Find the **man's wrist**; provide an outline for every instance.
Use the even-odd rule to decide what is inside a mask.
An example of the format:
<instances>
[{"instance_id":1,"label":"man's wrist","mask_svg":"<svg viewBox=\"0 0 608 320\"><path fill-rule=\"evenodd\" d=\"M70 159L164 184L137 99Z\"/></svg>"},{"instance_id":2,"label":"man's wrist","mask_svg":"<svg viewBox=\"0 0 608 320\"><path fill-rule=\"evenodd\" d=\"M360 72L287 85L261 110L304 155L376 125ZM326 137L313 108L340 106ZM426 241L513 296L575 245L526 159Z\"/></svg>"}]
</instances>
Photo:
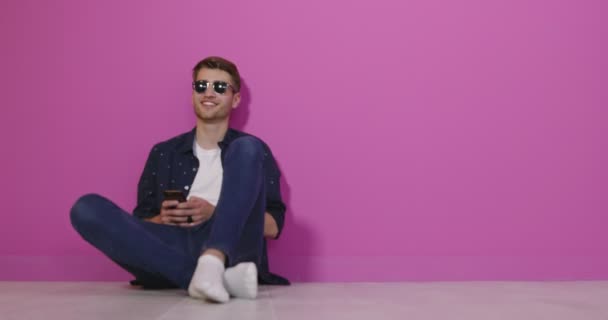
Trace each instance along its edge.
<instances>
[{"instance_id":1,"label":"man's wrist","mask_svg":"<svg viewBox=\"0 0 608 320\"><path fill-rule=\"evenodd\" d=\"M162 224L162 222L160 214L154 216L153 217L145 218L143 220L154 223L161 224Z\"/></svg>"}]
</instances>

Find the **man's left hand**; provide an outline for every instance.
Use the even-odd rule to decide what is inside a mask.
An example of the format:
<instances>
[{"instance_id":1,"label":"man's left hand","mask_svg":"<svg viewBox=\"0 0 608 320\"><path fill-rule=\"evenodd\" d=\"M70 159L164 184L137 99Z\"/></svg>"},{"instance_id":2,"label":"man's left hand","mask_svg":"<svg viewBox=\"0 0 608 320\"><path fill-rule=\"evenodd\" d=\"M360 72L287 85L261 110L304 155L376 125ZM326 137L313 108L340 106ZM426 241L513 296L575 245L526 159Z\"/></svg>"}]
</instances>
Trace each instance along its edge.
<instances>
[{"instance_id":1,"label":"man's left hand","mask_svg":"<svg viewBox=\"0 0 608 320\"><path fill-rule=\"evenodd\" d=\"M192 196L185 202L179 203L177 207L173 210L175 214L184 218L176 225L183 227L191 227L199 225L205 222L210 219L214 212L215 207L210 203L204 199ZM189 221L188 217L191 217L191 221Z\"/></svg>"}]
</instances>

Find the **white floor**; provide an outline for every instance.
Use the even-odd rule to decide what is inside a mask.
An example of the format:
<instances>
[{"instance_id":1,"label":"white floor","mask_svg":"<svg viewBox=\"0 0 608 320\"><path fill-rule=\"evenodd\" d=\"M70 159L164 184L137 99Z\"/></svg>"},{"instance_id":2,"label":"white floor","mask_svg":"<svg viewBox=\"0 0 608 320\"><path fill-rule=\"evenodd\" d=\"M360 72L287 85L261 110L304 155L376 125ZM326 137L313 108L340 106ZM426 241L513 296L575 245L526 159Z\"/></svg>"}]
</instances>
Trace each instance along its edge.
<instances>
[{"instance_id":1,"label":"white floor","mask_svg":"<svg viewBox=\"0 0 608 320\"><path fill-rule=\"evenodd\" d=\"M503 319L549 319L553 320L566 319L577 320L608 319L608 281L592 281L588 282L435 282L379 283L307 283L295 284L289 287L261 287L258 300L233 300L223 305L213 304L187 297L184 290L146 291L132 288L124 283L110 282L0 282L0 320L20 319L100 319L107 320L130 319L181 319L343 319L455 319L478 320Z\"/></svg>"}]
</instances>

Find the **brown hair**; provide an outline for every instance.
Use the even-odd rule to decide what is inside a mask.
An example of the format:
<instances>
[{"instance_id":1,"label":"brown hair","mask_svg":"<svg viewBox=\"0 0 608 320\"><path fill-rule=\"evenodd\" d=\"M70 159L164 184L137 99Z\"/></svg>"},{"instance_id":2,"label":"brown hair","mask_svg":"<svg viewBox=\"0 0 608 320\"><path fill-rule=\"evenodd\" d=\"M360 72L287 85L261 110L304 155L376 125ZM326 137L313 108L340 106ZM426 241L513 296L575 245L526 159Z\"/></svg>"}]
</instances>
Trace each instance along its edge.
<instances>
[{"instance_id":1,"label":"brown hair","mask_svg":"<svg viewBox=\"0 0 608 320\"><path fill-rule=\"evenodd\" d=\"M224 58L216 56L212 56L204 59L197 63L193 69L193 81L195 81L198 73L201 69L205 68L210 69L217 69L222 70L228 73L232 78L235 91L239 93L241 82L240 75L236 66L234 63Z\"/></svg>"}]
</instances>

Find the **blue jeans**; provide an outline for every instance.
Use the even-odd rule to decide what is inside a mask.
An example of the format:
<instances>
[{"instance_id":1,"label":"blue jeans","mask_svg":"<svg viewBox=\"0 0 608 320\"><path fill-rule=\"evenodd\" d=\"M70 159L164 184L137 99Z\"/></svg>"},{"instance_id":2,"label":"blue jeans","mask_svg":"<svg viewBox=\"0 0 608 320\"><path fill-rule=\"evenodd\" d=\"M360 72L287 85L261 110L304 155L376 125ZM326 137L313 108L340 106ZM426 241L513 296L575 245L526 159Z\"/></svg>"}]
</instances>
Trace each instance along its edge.
<instances>
[{"instance_id":1,"label":"blue jeans","mask_svg":"<svg viewBox=\"0 0 608 320\"><path fill-rule=\"evenodd\" d=\"M252 137L240 137L231 143L225 152L222 187L219 200L211 219L197 227L187 228L151 223L135 217L102 196L91 194L81 197L72 207L70 216L72 225L83 238L127 271L134 275L138 281L158 287L178 287L187 289L197 264L197 259L203 251L209 248L220 250L226 255L228 267L247 261L255 262L258 266L263 250L264 213L266 204L263 161L264 151L260 142Z\"/></svg>"}]
</instances>

